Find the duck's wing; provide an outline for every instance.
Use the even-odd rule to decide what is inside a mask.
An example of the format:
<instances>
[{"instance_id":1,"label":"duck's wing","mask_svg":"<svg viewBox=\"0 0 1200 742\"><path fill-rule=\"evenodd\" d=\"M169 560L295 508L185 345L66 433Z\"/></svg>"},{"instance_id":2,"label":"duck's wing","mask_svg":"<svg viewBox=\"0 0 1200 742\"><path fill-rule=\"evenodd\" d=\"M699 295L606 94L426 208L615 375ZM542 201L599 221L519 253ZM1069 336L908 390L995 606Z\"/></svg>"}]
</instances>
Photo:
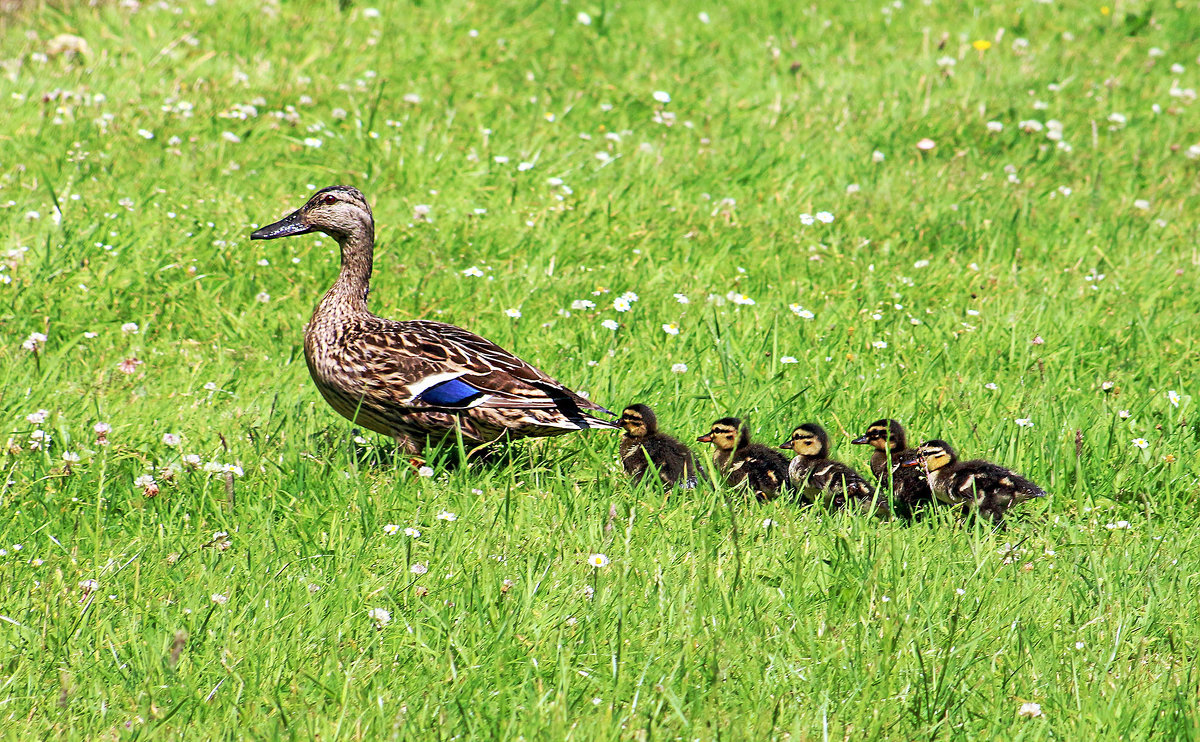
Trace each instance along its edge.
<instances>
[{"instance_id":1,"label":"duck's wing","mask_svg":"<svg viewBox=\"0 0 1200 742\"><path fill-rule=\"evenodd\" d=\"M964 463L956 466L953 488L959 492L964 499L970 498L973 492L1003 494L1011 497L1014 503L1034 498L1044 497L1046 493L1030 480L1017 474L1006 468L986 461L978 460Z\"/></svg>"},{"instance_id":2,"label":"duck's wing","mask_svg":"<svg viewBox=\"0 0 1200 742\"><path fill-rule=\"evenodd\" d=\"M574 422L586 421L583 427L616 427L614 423L596 419L584 411L614 414L581 396L530 364L485 338L453 325L429 321L396 322L381 320L376 326L367 328L350 344L369 368L376 387L388 389L395 404L414 409L458 411L480 408L553 409Z\"/></svg>"}]
</instances>

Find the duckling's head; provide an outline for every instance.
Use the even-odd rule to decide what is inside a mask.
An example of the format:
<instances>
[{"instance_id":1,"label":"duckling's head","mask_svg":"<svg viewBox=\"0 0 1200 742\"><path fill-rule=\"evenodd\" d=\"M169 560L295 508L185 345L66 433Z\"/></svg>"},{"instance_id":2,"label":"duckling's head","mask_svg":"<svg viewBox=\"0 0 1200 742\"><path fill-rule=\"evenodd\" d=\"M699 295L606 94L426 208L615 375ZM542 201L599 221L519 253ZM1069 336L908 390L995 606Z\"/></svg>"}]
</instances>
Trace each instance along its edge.
<instances>
[{"instance_id":1,"label":"duckling's head","mask_svg":"<svg viewBox=\"0 0 1200 742\"><path fill-rule=\"evenodd\" d=\"M722 418L713 423L709 433L697 438L697 442L712 443L717 449L731 451L750 444L750 433L747 425L741 420L737 418Z\"/></svg>"},{"instance_id":2,"label":"duckling's head","mask_svg":"<svg viewBox=\"0 0 1200 742\"><path fill-rule=\"evenodd\" d=\"M903 451L906 447L906 437L904 429L898 421L891 419L880 419L870 424L865 434L851 441L855 444L868 444L880 451Z\"/></svg>"},{"instance_id":3,"label":"duckling's head","mask_svg":"<svg viewBox=\"0 0 1200 742\"><path fill-rule=\"evenodd\" d=\"M796 427L787 441L779 446L783 449L794 451L797 455L809 458L824 458L828 455L829 441L828 436L822 427L814 423L807 423Z\"/></svg>"},{"instance_id":4,"label":"duckling's head","mask_svg":"<svg viewBox=\"0 0 1200 742\"><path fill-rule=\"evenodd\" d=\"M618 423L625 431L627 435L633 438L643 438L658 432L656 416L648 406L641 404L633 404L624 409Z\"/></svg>"},{"instance_id":5,"label":"duckling's head","mask_svg":"<svg viewBox=\"0 0 1200 742\"><path fill-rule=\"evenodd\" d=\"M251 234L251 240L270 239L305 234L317 231L327 234L340 242L352 234L367 232L373 237L373 214L363 194L354 187L337 185L322 189L313 195L303 207L280 220L257 230Z\"/></svg>"},{"instance_id":6,"label":"duckling's head","mask_svg":"<svg viewBox=\"0 0 1200 742\"><path fill-rule=\"evenodd\" d=\"M906 467L917 466L923 463L926 470L931 472L956 462L957 455L953 448L946 442L942 440L932 440L924 443L918 448L915 456L900 464Z\"/></svg>"}]
</instances>

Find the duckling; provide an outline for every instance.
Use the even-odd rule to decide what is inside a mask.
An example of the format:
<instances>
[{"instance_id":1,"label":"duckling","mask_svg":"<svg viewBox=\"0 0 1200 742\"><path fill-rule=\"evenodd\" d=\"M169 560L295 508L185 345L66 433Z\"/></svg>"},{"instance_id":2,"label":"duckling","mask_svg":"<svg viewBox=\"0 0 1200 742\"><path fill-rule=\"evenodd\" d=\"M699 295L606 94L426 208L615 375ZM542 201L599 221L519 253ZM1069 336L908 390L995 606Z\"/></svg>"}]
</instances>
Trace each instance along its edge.
<instances>
[{"instance_id":1,"label":"duckling","mask_svg":"<svg viewBox=\"0 0 1200 742\"><path fill-rule=\"evenodd\" d=\"M735 487L745 481L758 499L764 501L773 499L788 485L787 460L777 452L766 446L752 443L748 426L738 418L727 417L718 420L712 425L710 432L697 438L698 442L713 443L715 448L713 459L715 468L724 473L728 484Z\"/></svg>"},{"instance_id":2,"label":"duckling","mask_svg":"<svg viewBox=\"0 0 1200 742\"><path fill-rule=\"evenodd\" d=\"M428 320L395 321L371 314L367 303L375 242L373 214L363 194L351 186L331 186L317 191L303 207L279 221L256 230L249 236L253 240L268 240L320 231L332 237L341 247L341 274L318 304L304 333L305 360L318 390L336 412L366 428L393 437L404 450L419 457L427 443L443 444L459 436L473 448L501 438L543 437L590 429L618 429L617 423L597 417L595 413L612 414L495 343L460 327Z\"/></svg>"},{"instance_id":3,"label":"duckling","mask_svg":"<svg viewBox=\"0 0 1200 742\"><path fill-rule=\"evenodd\" d=\"M695 489L699 472L702 477L702 470L697 463L691 450L675 438L659 431L656 415L647 405L635 404L625 408L618 422L626 433L620 439L619 452L625 472L631 477L635 484L640 483L651 467L668 490L676 485L686 489Z\"/></svg>"},{"instance_id":4,"label":"duckling","mask_svg":"<svg viewBox=\"0 0 1200 742\"><path fill-rule=\"evenodd\" d=\"M1046 497L1045 491L1029 480L1000 465L983 460L959 461L955 450L943 440L931 440L921 445L912 457L901 463L903 467L917 467L923 465L928 474L928 481L933 492L939 501L952 505L962 505L965 509L972 510L996 524L1000 523L1008 509L1029 499Z\"/></svg>"},{"instance_id":5,"label":"duckling","mask_svg":"<svg viewBox=\"0 0 1200 742\"><path fill-rule=\"evenodd\" d=\"M887 502L882 498L876 498L874 490L864 477L848 465L828 458L830 445L827 433L821 426L814 423L806 423L795 428L790 437L780 448L793 450L797 455L790 462L788 473L793 486L807 499L814 502L822 500L827 507L834 509L853 507L869 514L883 516L888 514Z\"/></svg>"},{"instance_id":6,"label":"duckling","mask_svg":"<svg viewBox=\"0 0 1200 742\"><path fill-rule=\"evenodd\" d=\"M892 511L901 518L912 519L918 516L921 510L933 504L934 498L924 472L919 468L901 467L900 463L912 457L915 452L907 447L905 430L897 420L881 419L870 424L865 434L850 442L854 444L868 444L874 449L870 458L871 471L880 484L892 492Z\"/></svg>"}]
</instances>

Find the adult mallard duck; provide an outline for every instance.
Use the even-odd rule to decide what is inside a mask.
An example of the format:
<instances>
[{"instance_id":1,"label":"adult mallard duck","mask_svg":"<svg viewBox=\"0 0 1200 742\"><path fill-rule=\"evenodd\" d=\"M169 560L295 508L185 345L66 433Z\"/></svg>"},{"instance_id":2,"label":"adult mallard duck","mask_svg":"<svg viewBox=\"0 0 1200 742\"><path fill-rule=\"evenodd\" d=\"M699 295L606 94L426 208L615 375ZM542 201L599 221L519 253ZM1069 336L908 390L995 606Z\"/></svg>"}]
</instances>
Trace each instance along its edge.
<instances>
[{"instance_id":1,"label":"adult mallard duck","mask_svg":"<svg viewBox=\"0 0 1200 742\"><path fill-rule=\"evenodd\" d=\"M467 445L477 445L501 438L549 436L592 428L615 429L617 425L588 414L594 412L612 413L577 394L538 369L483 337L449 324L427 320L394 321L371 314L367 302L374 250L373 214L362 193L350 186L332 186L318 191L301 209L252 233L251 239L272 239L320 231L337 241L341 249L341 273L317 306L305 333L305 359L318 391L339 414L371 430L392 437L410 454L420 455L426 445L453 441L458 430Z\"/></svg>"},{"instance_id":2,"label":"adult mallard duck","mask_svg":"<svg viewBox=\"0 0 1200 742\"><path fill-rule=\"evenodd\" d=\"M698 474L704 476L692 451L675 438L659 431L656 415L647 405L635 404L624 409L618 422L625 431L621 439L619 449L621 460L625 471L635 483L640 483L649 471L653 471L668 489L676 485L686 489L693 489L697 486Z\"/></svg>"},{"instance_id":3,"label":"adult mallard duck","mask_svg":"<svg viewBox=\"0 0 1200 742\"><path fill-rule=\"evenodd\" d=\"M883 516L889 515L886 501L876 496L875 491L862 475L848 465L829 458L830 445L827 433L819 424L805 423L795 428L788 440L781 444L780 448L793 450L796 455L790 462L788 472L792 485L810 502L823 502L826 507L833 509L852 508L868 514Z\"/></svg>"},{"instance_id":4,"label":"adult mallard duck","mask_svg":"<svg viewBox=\"0 0 1200 742\"><path fill-rule=\"evenodd\" d=\"M773 500L788 484L787 468L788 462L781 454L764 445L752 443L748 426L739 418L722 418L713 423L709 433L697 438L699 442L712 443L715 449L713 459L715 467L724 474L729 486L736 486L745 482L760 500Z\"/></svg>"},{"instance_id":5,"label":"adult mallard duck","mask_svg":"<svg viewBox=\"0 0 1200 742\"><path fill-rule=\"evenodd\" d=\"M899 517L910 520L918 517L922 510L932 505L934 498L924 472L918 467L901 467L900 463L911 458L916 452L907 448L906 432L899 421L891 419L880 419L870 424L864 434L850 443L870 445L874 449L870 458L870 468L880 485L891 491L893 512Z\"/></svg>"},{"instance_id":6,"label":"adult mallard duck","mask_svg":"<svg viewBox=\"0 0 1200 742\"><path fill-rule=\"evenodd\" d=\"M929 484L937 499L946 504L962 506L965 510L975 512L996 524L1001 522L1006 512L1013 506L1030 499L1045 497L1046 493L1031 481L1002 466L983 460L959 461L957 454L949 444L942 440L931 440L921 445L912 456L901 464L905 467L923 467L927 471Z\"/></svg>"}]
</instances>

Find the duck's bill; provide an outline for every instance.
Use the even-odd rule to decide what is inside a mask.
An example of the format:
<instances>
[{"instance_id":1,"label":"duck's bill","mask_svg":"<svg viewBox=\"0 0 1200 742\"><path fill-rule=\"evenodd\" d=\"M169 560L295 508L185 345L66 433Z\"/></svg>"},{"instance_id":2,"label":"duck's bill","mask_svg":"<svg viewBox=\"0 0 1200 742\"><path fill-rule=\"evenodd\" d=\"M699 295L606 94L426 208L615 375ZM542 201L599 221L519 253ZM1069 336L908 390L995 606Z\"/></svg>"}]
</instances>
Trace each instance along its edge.
<instances>
[{"instance_id":1,"label":"duck's bill","mask_svg":"<svg viewBox=\"0 0 1200 742\"><path fill-rule=\"evenodd\" d=\"M713 439L711 434L707 434L696 438L697 442L708 443L712 442Z\"/></svg>"},{"instance_id":2,"label":"duck's bill","mask_svg":"<svg viewBox=\"0 0 1200 742\"><path fill-rule=\"evenodd\" d=\"M914 459L907 460L899 463L899 467L914 467L920 465L924 461L918 457Z\"/></svg>"},{"instance_id":3,"label":"duck's bill","mask_svg":"<svg viewBox=\"0 0 1200 742\"><path fill-rule=\"evenodd\" d=\"M867 444L870 442L867 436L863 435L851 441L852 444Z\"/></svg>"},{"instance_id":4,"label":"duck's bill","mask_svg":"<svg viewBox=\"0 0 1200 742\"><path fill-rule=\"evenodd\" d=\"M785 450L791 450L793 447L790 441L788 441L783 443L779 444L778 448Z\"/></svg>"},{"instance_id":5,"label":"duck's bill","mask_svg":"<svg viewBox=\"0 0 1200 742\"><path fill-rule=\"evenodd\" d=\"M315 231L312 227L303 223L301 219L301 212L297 211L272 224L263 227L253 232L249 237L253 240L263 240L307 234Z\"/></svg>"}]
</instances>

